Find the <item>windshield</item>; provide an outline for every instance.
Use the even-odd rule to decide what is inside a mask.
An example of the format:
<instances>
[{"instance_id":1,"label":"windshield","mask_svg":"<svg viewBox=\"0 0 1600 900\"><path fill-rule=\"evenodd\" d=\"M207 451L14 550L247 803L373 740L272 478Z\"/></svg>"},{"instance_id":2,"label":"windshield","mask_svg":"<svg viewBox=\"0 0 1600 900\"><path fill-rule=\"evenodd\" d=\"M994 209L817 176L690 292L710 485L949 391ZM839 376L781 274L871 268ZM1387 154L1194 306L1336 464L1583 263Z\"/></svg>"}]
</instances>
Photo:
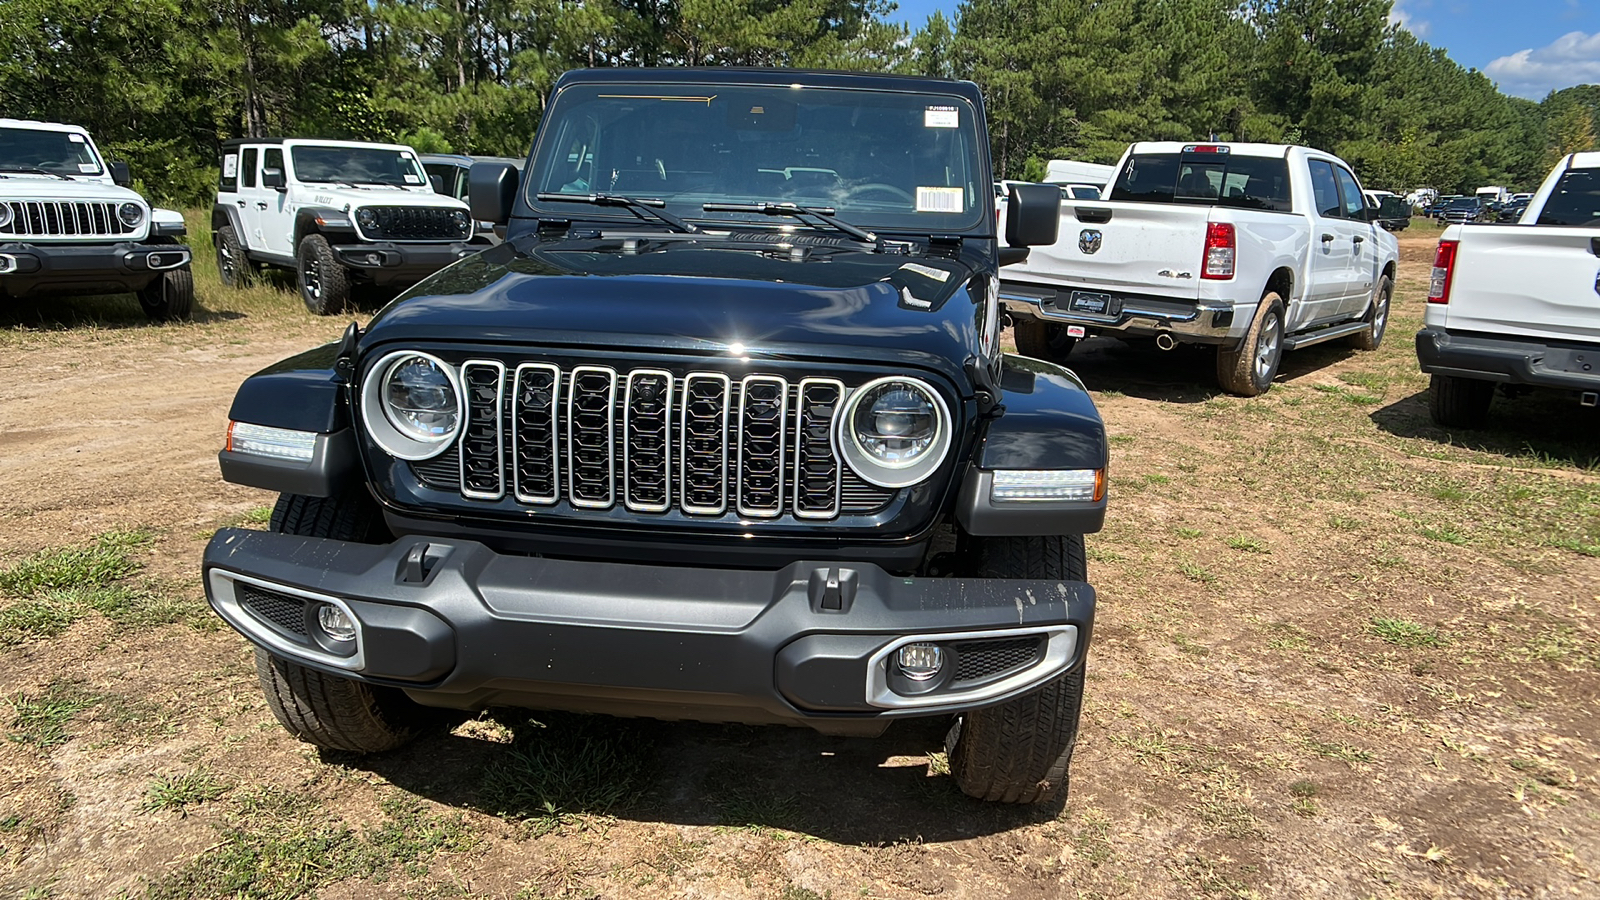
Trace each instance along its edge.
<instances>
[{"instance_id":1,"label":"windshield","mask_svg":"<svg viewBox=\"0 0 1600 900\"><path fill-rule=\"evenodd\" d=\"M428 183L415 156L408 151L391 148L327 146L294 146L289 150L295 178L302 182L319 183L377 184L420 187Z\"/></svg>"},{"instance_id":2,"label":"windshield","mask_svg":"<svg viewBox=\"0 0 1600 900\"><path fill-rule=\"evenodd\" d=\"M1112 188L1110 199L1114 201L1211 205L1260 210L1287 211L1291 209L1287 161L1281 157L1234 156L1226 154L1153 153L1130 156Z\"/></svg>"},{"instance_id":3,"label":"windshield","mask_svg":"<svg viewBox=\"0 0 1600 900\"><path fill-rule=\"evenodd\" d=\"M1476 208L1480 205L1480 201L1476 198L1463 198L1452 201L1447 208L1454 209L1465 209Z\"/></svg>"},{"instance_id":4,"label":"windshield","mask_svg":"<svg viewBox=\"0 0 1600 900\"><path fill-rule=\"evenodd\" d=\"M1536 224L1543 225L1578 227L1590 227L1600 224L1600 170L1590 169L1571 169L1563 174L1551 194L1546 200Z\"/></svg>"},{"instance_id":5,"label":"windshield","mask_svg":"<svg viewBox=\"0 0 1600 900\"><path fill-rule=\"evenodd\" d=\"M778 223L766 216L702 210L703 204L774 202L833 208L839 217L857 226L928 233L992 227L991 183L981 161L975 108L960 96L790 86L605 84L572 86L562 91L543 124L531 176L526 179L527 201L541 213L572 217L575 204L536 199L540 193L611 194L664 200L668 211L688 219Z\"/></svg>"},{"instance_id":6,"label":"windshield","mask_svg":"<svg viewBox=\"0 0 1600 900\"><path fill-rule=\"evenodd\" d=\"M50 130L0 128L0 169L39 169L53 174L68 175L100 175L103 171L101 163L88 141L81 133Z\"/></svg>"}]
</instances>

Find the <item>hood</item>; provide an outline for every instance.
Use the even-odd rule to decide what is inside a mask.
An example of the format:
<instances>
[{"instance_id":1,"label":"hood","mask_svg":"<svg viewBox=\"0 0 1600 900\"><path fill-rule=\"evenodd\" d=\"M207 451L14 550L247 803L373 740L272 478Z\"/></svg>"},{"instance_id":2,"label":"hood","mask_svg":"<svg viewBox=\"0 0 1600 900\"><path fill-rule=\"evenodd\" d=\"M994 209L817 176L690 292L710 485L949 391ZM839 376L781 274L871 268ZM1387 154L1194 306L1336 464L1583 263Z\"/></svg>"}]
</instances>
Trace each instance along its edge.
<instances>
[{"instance_id":1,"label":"hood","mask_svg":"<svg viewBox=\"0 0 1600 900\"><path fill-rule=\"evenodd\" d=\"M683 239L647 252L619 253L616 241L533 244L530 238L511 241L460 261L415 286L374 318L363 340L363 350L378 343L446 341L578 348L611 347L695 354L724 354L737 344L749 358L873 361L942 371L961 386L968 363L977 358L987 279L960 261L832 248L799 262L754 251Z\"/></svg>"},{"instance_id":2,"label":"hood","mask_svg":"<svg viewBox=\"0 0 1600 900\"><path fill-rule=\"evenodd\" d=\"M136 202L147 206L143 198L135 191L112 184L106 181L90 180L65 180L49 176L26 174L4 173L4 177L0 177L0 199L23 200L55 200L80 201Z\"/></svg>"},{"instance_id":3,"label":"hood","mask_svg":"<svg viewBox=\"0 0 1600 900\"><path fill-rule=\"evenodd\" d=\"M450 196L436 193L429 188L413 188L378 186L353 188L328 185L304 185L305 189L311 193L311 202L319 206L354 209L366 206L387 206L432 207L467 210L467 204Z\"/></svg>"}]
</instances>

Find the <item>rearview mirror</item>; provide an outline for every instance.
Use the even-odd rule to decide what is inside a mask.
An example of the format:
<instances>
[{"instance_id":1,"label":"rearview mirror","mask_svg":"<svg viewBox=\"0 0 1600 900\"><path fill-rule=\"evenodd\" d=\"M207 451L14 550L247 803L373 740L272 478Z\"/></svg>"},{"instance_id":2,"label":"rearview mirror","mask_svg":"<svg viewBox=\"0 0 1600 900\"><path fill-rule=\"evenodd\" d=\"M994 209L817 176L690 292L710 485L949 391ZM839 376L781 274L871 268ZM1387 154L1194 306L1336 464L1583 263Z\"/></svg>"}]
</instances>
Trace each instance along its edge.
<instances>
[{"instance_id":1,"label":"rearview mirror","mask_svg":"<svg viewBox=\"0 0 1600 900\"><path fill-rule=\"evenodd\" d=\"M520 174L513 165L497 162L474 163L469 171L469 204L474 219L500 225L507 223L515 203Z\"/></svg>"},{"instance_id":2,"label":"rearview mirror","mask_svg":"<svg viewBox=\"0 0 1600 900\"><path fill-rule=\"evenodd\" d=\"M117 186L126 187L130 187L132 182L130 169L126 162L120 161L111 161L109 164L110 173L113 181Z\"/></svg>"},{"instance_id":3,"label":"rearview mirror","mask_svg":"<svg viewBox=\"0 0 1600 900\"><path fill-rule=\"evenodd\" d=\"M262 186L280 191L286 190L286 180L283 170L279 168L264 168L262 171Z\"/></svg>"}]
</instances>

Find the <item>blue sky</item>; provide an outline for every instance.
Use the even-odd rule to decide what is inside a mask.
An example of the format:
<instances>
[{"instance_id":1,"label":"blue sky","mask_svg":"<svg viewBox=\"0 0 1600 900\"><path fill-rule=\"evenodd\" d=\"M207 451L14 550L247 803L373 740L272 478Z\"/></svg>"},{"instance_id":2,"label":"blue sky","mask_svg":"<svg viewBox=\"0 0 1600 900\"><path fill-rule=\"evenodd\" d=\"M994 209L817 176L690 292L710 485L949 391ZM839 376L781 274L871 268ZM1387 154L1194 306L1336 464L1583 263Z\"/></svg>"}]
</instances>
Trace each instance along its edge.
<instances>
[{"instance_id":1,"label":"blue sky","mask_svg":"<svg viewBox=\"0 0 1600 900\"><path fill-rule=\"evenodd\" d=\"M1447 51L1461 66L1483 70L1506 93L1540 100L1551 90L1582 83L1600 83L1600 0L1398 0L1392 18L1412 30L1420 38ZM890 18L919 27L936 8L953 19L957 0L899 0L899 10Z\"/></svg>"}]
</instances>

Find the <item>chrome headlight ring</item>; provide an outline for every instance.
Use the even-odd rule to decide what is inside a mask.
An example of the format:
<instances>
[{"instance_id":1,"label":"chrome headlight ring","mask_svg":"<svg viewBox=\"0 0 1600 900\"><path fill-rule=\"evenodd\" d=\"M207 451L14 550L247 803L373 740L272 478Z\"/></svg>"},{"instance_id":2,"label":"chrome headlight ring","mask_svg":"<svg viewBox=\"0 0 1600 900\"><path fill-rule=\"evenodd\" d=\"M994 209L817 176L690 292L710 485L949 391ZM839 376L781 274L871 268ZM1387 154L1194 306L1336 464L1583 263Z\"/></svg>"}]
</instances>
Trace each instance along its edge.
<instances>
[{"instance_id":1,"label":"chrome headlight ring","mask_svg":"<svg viewBox=\"0 0 1600 900\"><path fill-rule=\"evenodd\" d=\"M361 387L361 417L368 435L385 452L398 459L416 461L432 458L447 450L459 436L464 416L464 395L457 370L439 358L421 351L401 350L383 356L369 371ZM390 409L386 390L392 376L401 365L412 360L421 360L438 368L444 375L455 404L456 415L453 427L437 436L425 440L406 433L395 423L395 415Z\"/></svg>"},{"instance_id":2,"label":"chrome headlight ring","mask_svg":"<svg viewBox=\"0 0 1600 900\"><path fill-rule=\"evenodd\" d=\"M130 228L135 228L142 224L145 218L144 210L141 205L133 202L124 202L118 209L118 217L122 224Z\"/></svg>"},{"instance_id":3,"label":"chrome headlight ring","mask_svg":"<svg viewBox=\"0 0 1600 900\"><path fill-rule=\"evenodd\" d=\"M14 216L10 203L5 201L0 201L0 228L8 227L12 223Z\"/></svg>"},{"instance_id":4,"label":"chrome headlight ring","mask_svg":"<svg viewBox=\"0 0 1600 900\"><path fill-rule=\"evenodd\" d=\"M932 475L946 459L953 439L953 420L946 402L940 393L922 379L904 376L888 376L869 381L852 391L835 418L834 433L835 448L841 459L864 480L876 486L892 489L904 488L920 483ZM884 460L864 445L855 423L856 412L862 402L877 395L880 389L892 385L904 386L927 400L934 416L934 433L926 449L912 459L902 462Z\"/></svg>"}]
</instances>

